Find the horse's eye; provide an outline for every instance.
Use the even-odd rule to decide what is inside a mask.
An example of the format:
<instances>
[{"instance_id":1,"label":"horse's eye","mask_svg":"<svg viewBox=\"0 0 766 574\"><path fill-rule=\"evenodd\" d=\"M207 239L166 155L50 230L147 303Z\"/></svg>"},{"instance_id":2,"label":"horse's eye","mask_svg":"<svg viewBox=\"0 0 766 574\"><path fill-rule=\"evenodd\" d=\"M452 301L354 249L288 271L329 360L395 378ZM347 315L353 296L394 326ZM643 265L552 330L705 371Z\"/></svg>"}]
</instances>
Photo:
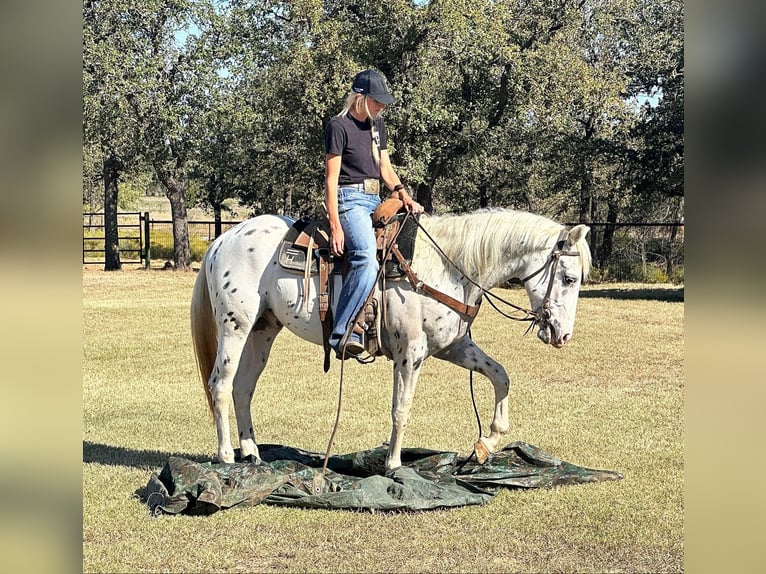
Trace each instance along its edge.
<instances>
[{"instance_id":1,"label":"horse's eye","mask_svg":"<svg viewBox=\"0 0 766 574\"><path fill-rule=\"evenodd\" d=\"M564 281L567 286L571 286L575 284L577 280L575 277L569 276L564 276Z\"/></svg>"}]
</instances>

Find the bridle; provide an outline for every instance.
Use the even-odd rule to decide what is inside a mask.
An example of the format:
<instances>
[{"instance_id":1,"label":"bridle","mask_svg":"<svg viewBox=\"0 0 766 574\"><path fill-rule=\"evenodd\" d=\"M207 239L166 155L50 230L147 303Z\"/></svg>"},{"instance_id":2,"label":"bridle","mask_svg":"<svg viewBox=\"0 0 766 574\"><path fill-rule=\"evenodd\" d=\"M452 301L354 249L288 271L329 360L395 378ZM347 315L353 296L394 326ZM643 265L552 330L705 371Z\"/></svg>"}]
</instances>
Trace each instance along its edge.
<instances>
[{"instance_id":1,"label":"bridle","mask_svg":"<svg viewBox=\"0 0 766 574\"><path fill-rule=\"evenodd\" d=\"M563 229L559 235L551 253L541 267L521 280L521 283L524 284L542 272L550 265L550 276L545 295L541 304L538 308L532 311L528 311L532 318L532 322L529 328L530 330L538 323L547 324L551 317L551 294L556 272L561 256L579 256L579 252L575 250L565 250L569 230Z\"/></svg>"}]
</instances>

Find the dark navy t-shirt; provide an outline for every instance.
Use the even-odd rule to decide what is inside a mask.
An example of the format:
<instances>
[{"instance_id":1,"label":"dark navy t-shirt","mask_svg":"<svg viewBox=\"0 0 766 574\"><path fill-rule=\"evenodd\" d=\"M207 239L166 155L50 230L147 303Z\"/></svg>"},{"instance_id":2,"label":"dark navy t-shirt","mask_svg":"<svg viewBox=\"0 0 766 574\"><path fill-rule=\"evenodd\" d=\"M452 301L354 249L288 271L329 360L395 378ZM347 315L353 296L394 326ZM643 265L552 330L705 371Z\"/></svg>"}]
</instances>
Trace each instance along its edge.
<instances>
[{"instance_id":1,"label":"dark navy t-shirt","mask_svg":"<svg viewBox=\"0 0 766 574\"><path fill-rule=\"evenodd\" d=\"M361 183L366 179L380 179L380 166L375 164L372 154L372 141L369 123L357 120L349 113L344 116L336 116L331 119L325 131L325 153L341 156L341 168L338 181L339 185L354 183ZM374 120L380 139L380 150L387 150L387 137L386 128L382 118L378 117Z\"/></svg>"}]
</instances>

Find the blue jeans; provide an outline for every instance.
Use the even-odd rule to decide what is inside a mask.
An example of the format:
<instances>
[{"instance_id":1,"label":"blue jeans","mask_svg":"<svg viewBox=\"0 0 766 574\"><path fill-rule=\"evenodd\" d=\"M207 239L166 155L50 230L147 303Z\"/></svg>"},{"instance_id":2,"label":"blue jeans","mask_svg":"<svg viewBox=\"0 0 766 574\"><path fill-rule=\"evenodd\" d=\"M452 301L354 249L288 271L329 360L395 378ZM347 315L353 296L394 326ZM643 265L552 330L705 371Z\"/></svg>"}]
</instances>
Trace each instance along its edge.
<instances>
[{"instance_id":1,"label":"blue jeans","mask_svg":"<svg viewBox=\"0 0 766 574\"><path fill-rule=\"evenodd\" d=\"M343 230L345 250L349 265L349 270L343 283L334 317L334 327L329 339L331 346L337 349L349 325L356 317L369 293L374 285L378 270L378 264L376 258L376 242L372 224L371 214L380 203L379 195L365 194L362 190L352 187L339 186L338 191L338 209L341 226Z\"/></svg>"}]
</instances>

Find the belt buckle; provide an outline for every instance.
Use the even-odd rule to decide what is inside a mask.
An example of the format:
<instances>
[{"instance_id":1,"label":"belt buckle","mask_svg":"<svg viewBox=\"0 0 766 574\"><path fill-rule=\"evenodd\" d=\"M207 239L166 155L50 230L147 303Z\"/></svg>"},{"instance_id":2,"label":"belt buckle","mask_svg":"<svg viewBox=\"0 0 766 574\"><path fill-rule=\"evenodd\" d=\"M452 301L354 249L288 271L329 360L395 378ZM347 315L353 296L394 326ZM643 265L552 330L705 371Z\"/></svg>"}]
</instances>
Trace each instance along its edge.
<instances>
[{"instance_id":1,"label":"belt buckle","mask_svg":"<svg viewBox=\"0 0 766 574\"><path fill-rule=\"evenodd\" d=\"M379 195L380 184L379 180L375 179L365 179L363 186L365 194L374 195Z\"/></svg>"}]
</instances>

